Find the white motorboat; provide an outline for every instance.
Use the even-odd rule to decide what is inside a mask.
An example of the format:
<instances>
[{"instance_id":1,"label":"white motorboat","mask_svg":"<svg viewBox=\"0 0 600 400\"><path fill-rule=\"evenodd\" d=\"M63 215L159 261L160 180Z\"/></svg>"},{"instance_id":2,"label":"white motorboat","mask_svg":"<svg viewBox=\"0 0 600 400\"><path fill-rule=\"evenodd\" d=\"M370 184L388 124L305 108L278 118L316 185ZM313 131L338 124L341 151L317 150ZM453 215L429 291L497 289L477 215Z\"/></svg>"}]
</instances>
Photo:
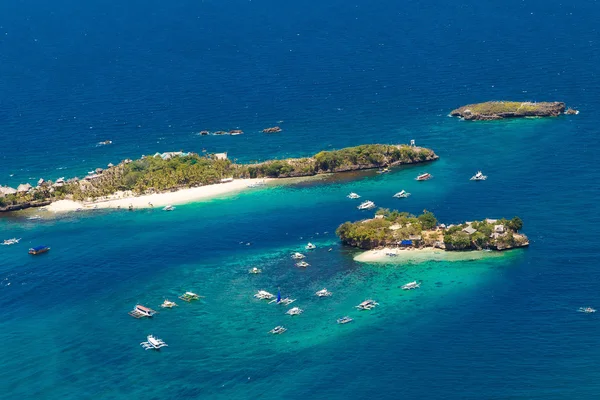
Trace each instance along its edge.
<instances>
[{"instance_id":1,"label":"white motorboat","mask_svg":"<svg viewBox=\"0 0 600 400\"><path fill-rule=\"evenodd\" d=\"M346 196L347 198L352 199L357 199L361 197L361 196L356 193L352 192L350 194Z\"/></svg>"},{"instance_id":2,"label":"white motorboat","mask_svg":"<svg viewBox=\"0 0 600 400\"><path fill-rule=\"evenodd\" d=\"M412 195L404 190L403 190L397 193L392 197L396 198L406 198Z\"/></svg>"},{"instance_id":3,"label":"white motorboat","mask_svg":"<svg viewBox=\"0 0 600 400\"><path fill-rule=\"evenodd\" d=\"M591 307L581 307L577 310L580 312L587 313L595 313L596 311L596 309L594 309Z\"/></svg>"},{"instance_id":4,"label":"white motorboat","mask_svg":"<svg viewBox=\"0 0 600 400\"><path fill-rule=\"evenodd\" d=\"M353 321L353 319L347 316L337 319L337 323L340 324L345 324Z\"/></svg>"},{"instance_id":5,"label":"white motorboat","mask_svg":"<svg viewBox=\"0 0 600 400\"><path fill-rule=\"evenodd\" d=\"M250 274L258 274L262 273L262 270L256 267L254 267L252 268L248 271Z\"/></svg>"},{"instance_id":6,"label":"white motorboat","mask_svg":"<svg viewBox=\"0 0 600 400\"><path fill-rule=\"evenodd\" d=\"M12 239L7 239L3 241L2 245L9 245L18 244L21 239L22 238L10 238Z\"/></svg>"},{"instance_id":7,"label":"white motorboat","mask_svg":"<svg viewBox=\"0 0 600 400\"><path fill-rule=\"evenodd\" d=\"M270 293L263 290L259 290L254 296L255 298L263 300L269 300L274 298L274 295Z\"/></svg>"},{"instance_id":8,"label":"white motorboat","mask_svg":"<svg viewBox=\"0 0 600 400\"><path fill-rule=\"evenodd\" d=\"M309 242L306 246L306 248L305 246L306 250L312 250L316 248L317 247L313 244Z\"/></svg>"},{"instance_id":9,"label":"white motorboat","mask_svg":"<svg viewBox=\"0 0 600 400\"><path fill-rule=\"evenodd\" d=\"M178 305L174 302L170 301L167 299L165 299L163 303L161 305L162 308L172 308Z\"/></svg>"},{"instance_id":10,"label":"white motorboat","mask_svg":"<svg viewBox=\"0 0 600 400\"><path fill-rule=\"evenodd\" d=\"M171 211L175 210L175 207L171 205L168 205L164 207L163 210L164 211Z\"/></svg>"},{"instance_id":11,"label":"white motorboat","mask_svg":"<svg viewBox=\"0 0 600 400\"><path fill-rule=\"evenodd\" d=\"M375 208L375 203L371 201L366 201L362 203L357 207L360 210L366 210L370 209Z\"/></svg>"},{"instance_id":12,"label":"white motorboat","mask_svg":"<svg viewBox=\"0 0 600 400\"><path fill-rule=\"evenodd\" d=\"M332 296L332 293L330 292L325 288L321 290L320 290L315 293L316 296L321 297L327 297Z\"/></svg>"},{"instance_id":13,"label":"white motorboat","mask_svg":"<svg viewBox=\"0 0 600 400\"><path fill-rule=\"evenodd\" d=\"M42 218L42 217L38 215L34 215L29 217L28 216L27 220L41 220Z\"/></svg>"},{"instance_id":14,"label":"white motorboat","mask_svg":"<svg viewBox=\"0 0 600 400\"><path fill-rule=\"evenodd\" d=\"M304 312L303 311L303 310L298 307L296 307L289 309L286 313L287 315L296 316L294 315L299 315Z\"/></svg>"},{"instance_id":15,"label":"white motorboat","mask_svg":"<svg viewBox=\"0 0 600 400\"><path fill-rule=\"evenodd\" d=\"M272 329L269 333L274 334L281 334L287 331L287 329L282 326L276 326L276 327Z\"/></svg>"},{"instance_id":16,"label":"white motorboat","mask_svg":"<svg viewBox=\"0 0 600 400\"><path fill-rule=\"evenodd\" d=\"M157 338L152 335L148 335L147 337L147 341L139 344L146 350L152 349L154 350L158 350L163 347L167 347L168 345L161 339Z\"/></svg>"},{"instance_id":17,"label":"white motorboat","mask_svg":"<svg viewBox=\"0 0 600 400\"><path fill-rule=\"evenodd\" d=\"M418 283L415 281L411 282L410 282L402 286L402 290L410 290L415 289L420 287L420 283Z\"/></svg>"},{"instance_id":18,"label":"white motorboat","mask_svg":"<svg viewBox=\"0 0 600 400\"><path fill-rule=\"evenodd\" d=\"M475 175L470 178L471 181L483 181L487 179L487 176L483 175L484 174L480 171L478 171Z\"/></svg>"},{"instance_id":19,"label":"white motorboat","mask_svg":"<svg viewBox=\"0 0 600 400\"><path fill-rule=\"evenodd\" d=\"M373 300L369 299L364 301L357 306L355 307L358 308L360 310L370 310L374 308L379 304Z\"/></svg>"},{"instance_id":20,"label":"white motorboat","mask_svg":"<svg viewBox=\"0 0 600 400\"><path fill-rule=\"evenodd\" d=\"M301 261L295 264L298 267L305 268L309 266L310 266L310 264L304 261Z\"/></svg>"},{"instance_id":21,"label":"white motorboat","mask_svg":"<svg viewBox=\"0 0 600 400\"><path fill-rule=\"evenodd\" d=\"M422 173L424 174L420 174L416 179L418 181L425 181L430 179L434 177L431 174L427 173Z\"/></svg>"},{"instance_id":22,"label":"white motorboat","mask_svg":"<svg viewBox=\"0 0 600 400\"><path fill-rule=\"evenodd\" d=\"M291 256L293 259L300 260L305 258L305 255L304 255L300 253L297 252L295 253Z\"/></svg>"}]
</instances>

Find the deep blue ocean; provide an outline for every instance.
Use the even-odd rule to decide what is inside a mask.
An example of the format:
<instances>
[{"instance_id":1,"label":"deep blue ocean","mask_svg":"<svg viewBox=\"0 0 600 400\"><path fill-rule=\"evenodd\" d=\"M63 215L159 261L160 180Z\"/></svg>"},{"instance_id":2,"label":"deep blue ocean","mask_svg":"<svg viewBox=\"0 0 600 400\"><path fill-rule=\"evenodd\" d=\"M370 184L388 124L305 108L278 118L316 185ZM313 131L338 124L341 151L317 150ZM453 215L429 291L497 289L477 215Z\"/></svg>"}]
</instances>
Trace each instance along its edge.
<instances>
[{"instance_id":1,"label":"deep blue ocean","mask_svg":"<svg viewBox=\"0 0 600 400\"><path fill-rule=\"evenodd\" d=\"M412 139L435 150L441 159L431 165L402 168L382 176L370 172L264 188L179 207L170 214L159 210L77 213L29 221L21 214L0 216L0 239L23 237L17 246L0 246L0 398L13 399L237 399L277 397L291 399L597 399L600 392L600 317L575 312L581 306L600 307L597 239L600 234L598 152L600 65L599 3L528 0L440 2L357 1L297 2L262 0L195 1L21 0L0 2L0 184L9 185L85 174L90 169L160 151L226 151L240 161L307 155L323 150L368 143L405 143ZM374 265L353 262L355 251L341 246L333 233L340 223L365 217L346 196L352 190L382 206L413 212L432 210L442 222L521 216L531 248L480 261ZM468 103L499 99L565 102L582 113L549 119L470 123L447 117L450 110ZM278 287L306 312L293 319L279 306L258 302L251 296L261 288L275 293ZM198 302L163 311L158 304L190 290L205 296ZM289 256L310 241L317 245L306 270L296 268ZM135 320L126 314L138 302L162 311L152 320ZM149 333L164 339L170 346L159 352L144 351L139 345ZM367 298L374 298L382 305L369 313L359 313L352 307ZM198 136L199 130L227 130L244 129L242 136ZM26 249L39 243L53 247L47 255L30 257ZM398 286L415 279L424 281L419 291L403 292ZM468 181L478 169L490 176L486 182ZM274 337L266 332L282 323L289 331ZM260 130L279 124L285 131L267 136ZM313 295L325 286L335 294L324 300ZM419 184L413 178L425 170L435 177ZM400 201L390 196L403 188L413 195ZM340 327L334 321L347 314L356 320ZM263 269L261 276L246 273L253 265Z\"/></svg>"}]
</instances>

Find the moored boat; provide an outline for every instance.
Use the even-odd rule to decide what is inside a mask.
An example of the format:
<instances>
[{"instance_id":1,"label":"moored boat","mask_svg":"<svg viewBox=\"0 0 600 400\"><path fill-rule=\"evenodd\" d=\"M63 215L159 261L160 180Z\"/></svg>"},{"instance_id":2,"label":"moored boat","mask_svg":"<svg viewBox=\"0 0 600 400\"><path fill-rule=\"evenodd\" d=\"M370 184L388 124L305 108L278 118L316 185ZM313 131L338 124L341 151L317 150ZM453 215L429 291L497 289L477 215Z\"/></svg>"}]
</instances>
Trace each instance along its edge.
<instances>
[{"instance_id":1,"label":"moored boat","mask_svg":"<svg viewBox=\"0 0 600 400\"><path fill-rule=\"evenodd\" d=\"M10 238L12 239L7 239L3 241L2 245L9 245L18 244L21 239L22 238Z\"/></svg>"},{"instance_id":2,"label":"moored boat","mask_svg":"<svg viewBox=\"0 0 600 400\"><path fill-rule=\"evenodd\" d=\"M270 293L263 290L259 290L254 296L256 298L262 300L268 300L273 299L274 295Z\"/></svg>"},{"instance_id":3,"label":"moored boat","mask_svg":"<svg viewBox=\"0 0 600 400\"><path fill-rule=\"evenodd\" d=\"M418 283L415 281L411 282L410 282L402 286L402 290L410 290L415 289L420 287L420 283Z\"/></svg>"},{"instance_id":4,"label":"moored boat","mask_svg":"<svg viewBox=\"0 0 600 400\"><path fill-rule=\"evenodd\" d=\"M355 307L358 308L360 310L370 310L374 308L379 304L373 300L369 299L364 301L357 306Z\"/></svg>"},{"instance_id":5,"label":"moored boat","mask_svg":"<svg viewBox=\"0 0 600 400\"><path fill-rule=\"evenodd\" d=\"M332 296L332 293L330 292L325 288L321 290L320 290L315 293L316 296L321 297L327 297Z\"/></svg>"},{"instance_id":6,"label":"moored boat","mask_svg":"<svg viewBox=\"0 0 600 400\"><path fill-rule=\"evenodd\" d=\"M337 323L340 324L345 324L353 321L353 319L347 316L344 316L344 317L337 319Z\"/></svg>"},{"instance_id":7,"label":"moored boat","mask_svg":"<svg viewBox=\"0 0 600 400\"><path fill-rule=\"evenodd\" d=\"M401 191L397 193L392 197L397 198L406 198L410 196L411 194L405 191L406 190L401 190Z\"/></svg>"},{"instance_id":8,"label":"moored boat","mask_svg":"<svg viewBox=\"0 0 600 400\"><path fill-rule=\"evenodd\" d=\"M306 246L306 248L305 246L306 250L312 250L316 248L317 247L313 244L309 242Z\"/></svg>"},{"instance_id":9,"label":"moored boat","mask_svg":"<svg viewBox=\"0 0 600 400\"><path fill-rule=\"evenodd\" d=\"M200 296L192 292L186 291L183 295L179 296L180 299L187 302L190 302L194 300L198 300L200 297Z\"/></svg>"},{"instance_id":10,"label":"moored boat","mask_svg":"<svg viewBox=\"0 0 600 400\"><path fill-rule=\"evenodd\" d=\"M301 261L295 264L298 267L305 268L309 266L310 266L310 264L304 261Z\"/></svg>"},{"instance_id":11,"label":"moored boat","mask_svg":"<svg viewBox=\"0 0 600 400\"><path fill-rule=\"evenodd\" d=\"M250 274L258 274L262 273L262 270L256 267L254 267L252 268L248 271Z\"/></svg>"},{"instance_id":12,"label":"moored boat","mask_svg":"<svg viewBox=\"0 0 600 400\"><path fill-rule=\"evenodd\" d=\"M135 318L153 317L157 312L154 310L144 306L137 304L132 311L129 312L129 315Z\"/></svg>"},{"instance_id":13,"label":"moored boat","mask_svg":"<svg viewBox=\"0 0 600 400\"><path fill-rule=\"evenodd\" d=\"M163 347L168 347L168 345L161 339L157 338L152 335L148 335L147 337L147 341L145 342L141 342L140 345L146 350L152 349L154 350L158 350Z\"/></svg>"},{"instance_id":14,"label":"moored boat","mask_svg":"<svg viewBox=\"0 0 600 400\"><path fill-rule=\"evenodd\" d=\"M347 198L352 199L357 199L361 197L361 196L356 193L352 192L346 196Z\"/></svg>"},{"instance_id":15,"label":"moored boat","mask_svg":"<svg viewBox=\"0 0 600 400\"><path fill-rule=\"evenodd\" d=\"M577 310L580 312L587 313L595 313L596 311L596 309L594 309L591 307L581 307Z\"/></svg>"},{"instance_id":16,"label":"moored boat","mask_svg":"<svg viewBox=\"0 0 600 400\"><path fill-rule=\"evenodd\" d=\"M371 201L366 201L362 203L357 207L360 210L366 210L370 209L375 208L375 203Z\"/></svg>"},{"instance_id":17,"label":"moored boat","mask_svg":"<svg viewBox=\"0 0 600 400\"><path fill-rule=\"evenodd\" d=\"M167 299L165 299L163 303L161 305L162 308L172 308L178 305L174 302L170 301Z\"/></svg>"},{"instance_id":18,"label":"moored boat","mask_svg":"<svg viewBox=\"0 0 600 400\"><path fill-rule=\"evenodd\" d=\"M294 253L291 257L294 259L300 260L301 259L305 258L305 255L302 254L298 252Z\"/></svg>"},{"instance_id":19,"label":"moored boat","mask_svg":"<svg viewBox=\"0 0 600 400\"><path fill-rule=\"evenodd\" d=\"M290 309L285 313L288 315L292 316L299 315L304 312L303 311L303 310L298 307L294 307Z\"/></svg>"},{"instance_id":20,"label":"moored boat","mask_svg":"<svg viewBox=\"0 0 600 400\"><path fill-rule=\"evenodd\" d=\"M483 181L487 179L487 176L483 175L481 171L478 171L475 175L470 178L470 180L475 181Z\"/></svg>"},{"instance_id":21,"label":"moored boat","mask_svg":"<svg viewBox=\"0 0 600 400\"><path fill-rule=\"evenodd\" d=\"M287 329L282 326L276 326L276 327L272 329L269 333L274 334L281 334L287 331Z\"/></svg>"},{"instance_id":22,"label":"moored boat","mask_svg":"<svg viewBox=\"0 0 600 400\"><path fill-rule=\"evenodd\" d=\"M168 205L164 207L163 210L164 211L171 211L175 210L175 207L171 205Z\"/></svg>"},{"instance_id":23,"label":"moored boat","mask_svg":"<svg viewBox=\"0 0 600 400\"><path fill-rule=\"evenodd\" d=\"M28 217L27 220L40 220L43 218L39 215L35 215Z\"/></svg>"},{"instance_id":24,"label":"moored boat","mask_svg":"<svg viewBox=\"0 0 600 400\"><path fill-rule=\"evenodd\" d=\"M431 174L427 173L422 173L424 174L420 174L416 179L418 181L425 181L431 179L433 176Z\"/></svg>"},{"instance_id":25,"label":"moored boat","mask_svg":"<svg viewBox=\"0 0 600 400\"><path fill-rule=\"evenodd\" d=\"M46 246L36 246L38 247L30 248L29 250L29 254L33 255L37 255L45 253L49 251L50 249L50 247Z\"/></svg>"}]
</instances>

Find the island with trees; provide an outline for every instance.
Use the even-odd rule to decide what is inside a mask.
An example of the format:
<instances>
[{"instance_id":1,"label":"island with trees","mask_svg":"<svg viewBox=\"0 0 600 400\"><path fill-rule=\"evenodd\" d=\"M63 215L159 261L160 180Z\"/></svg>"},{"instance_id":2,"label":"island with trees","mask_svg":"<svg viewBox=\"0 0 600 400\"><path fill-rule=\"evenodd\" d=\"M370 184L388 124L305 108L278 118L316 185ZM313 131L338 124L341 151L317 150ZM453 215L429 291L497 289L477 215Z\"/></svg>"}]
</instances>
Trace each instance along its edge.
<instances>
[{"instance_id":1,"label":"island with trees","mask_svg":"<svg viewBox=\"0 0 600 400\"><path fill-rule=\"evenodd\" d=\"M53 181L40 179L35 187L28 183L20 185L16 188L0 187L0 211L12 211L32 207L44 206L59 200L70 200L88 202L119 192L127 192L133 196L137 196L176 191L184 189L229 182L234 179L303 177L308 176L413 164L433 161L439 158L433 150L421 147L401 145L370 144L330 151L322 151L311 157L274 160L251 164L239 164L231 161L226 153L212 154L201 154L177 152L158 153L135 160L126 159L116 165L111 164L105 169L98 168L93 172L82 178L60 179Z\"/></svg>"},{"instance_id":2,"label":"island with trees","mask_svg":"<svg viewBox=\"0 0 600 400\"><path fill-rule=\"evenodd\" d=\"M565 103L561 102L526 102L504 101L489 101L487 102L466 105L451 111L450 115L471 121L492 120L496 120L508 118L541 117L555 117L561 114L577 114L578 111L571 109L566 109Z\"/></svg>"},{"instance_id":3,"label":"island with trees","mask_svg":"<svg viewBox=\"0 0 600 400\"><path fill-rule=\"evenodd\" d=\"M379 209L373 218L354 222L345 222L338 227L336 233L344 244L366 250L371 250L379 248L440 249L447 251L494 250L498 251L529 246L529 239L520 232L524 223L518 216L509 220L505 219L487 219L480 221L473 221L450 225L439 224L433 213L425 210L421 215L416 216L406 212L392 211L385 209Z\"/></svg>"}]
</instances>

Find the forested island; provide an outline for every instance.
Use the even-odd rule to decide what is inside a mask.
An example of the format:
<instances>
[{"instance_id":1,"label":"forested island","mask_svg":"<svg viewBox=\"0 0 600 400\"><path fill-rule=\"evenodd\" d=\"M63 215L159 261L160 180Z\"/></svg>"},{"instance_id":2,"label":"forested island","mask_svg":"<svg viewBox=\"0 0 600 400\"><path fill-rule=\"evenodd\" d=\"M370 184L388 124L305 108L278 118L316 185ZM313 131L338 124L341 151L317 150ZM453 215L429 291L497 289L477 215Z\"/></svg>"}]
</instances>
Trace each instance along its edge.
<instances>
[{"instance_id":1,"label":"forested island","mask_svg":"<svg viewBox=\"0 0 600 400\"><path fill-rule=\"evenodd\" d=\"M509 118L538 117L556 117L563 113L570 114L578 114L576 110L570 109L566 110L565 102L525 102L503 101L490 101L488 102L467 105L454 110L449 115L459 117L465 120L495 120Z\"/></svg>"},{"instance_id":2,"label":"forested island","mask_svg":"<svg viewBox=\"0 0 600 400\"><path fill-rule=\"evenodd\" d=\"M16 188L0 187L0 211L10 211L47 205L52 202L65 199L90 202L104 196L109 196L119 192L129 192L135 196L172 191L226 182L236 179L255 178L277 178L300 177L322 174L344 172L428 162L440 158L430 149L406 145L391 145L373 144L346 148L332 151L322 151L311 157L274 160L251 164L238 164L229 160L226 153L214 154L203 154L176 152L158 153L135 160L126 159L117 165L109 164L107 169L97 169L83 178L59 179L55 181L40 179L36 187L26 184L21 184Z\"/></svg>"},{"instance_id":3,"label":"forested island","mask_svg":"<svg viewBox=\"0 0 600 400\"><path fill-rule=\"evenodd\" d=\"M474 221L453 225L438 224L437 219L432 212L424 211L422 215L416 216L406 212L392 211L385 209L380 209L376 213L374 218L355 222L346 222L339 226L336 233L344 244L362 249L369 250L380 248L436 248L448 251L483 250L503 250L528 246L529 242L528 237L518 231L522 230L523 222L518 216L509 220L505 219L487 219L480 221Z\"/></svg>"}]
</instances>

